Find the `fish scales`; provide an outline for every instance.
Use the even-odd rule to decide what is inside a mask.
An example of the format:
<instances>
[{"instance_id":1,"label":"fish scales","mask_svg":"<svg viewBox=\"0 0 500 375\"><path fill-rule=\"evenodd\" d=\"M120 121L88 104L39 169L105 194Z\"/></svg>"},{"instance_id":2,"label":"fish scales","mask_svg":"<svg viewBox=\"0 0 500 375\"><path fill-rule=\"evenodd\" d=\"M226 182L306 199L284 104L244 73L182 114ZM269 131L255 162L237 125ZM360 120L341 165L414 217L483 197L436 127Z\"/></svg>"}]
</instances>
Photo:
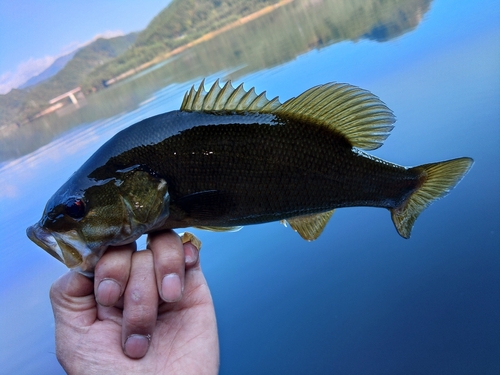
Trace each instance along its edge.
<instances>
[{"instance_id":1,"label":"fish scales","mask_svg":"<svg viewBox=\"0 0 500 375\"><path fill-rule=\"evenodd\" d=\"M162 129L169 129L169 120L165 117L159 129L148 129L149 125L146 121L131 128L126 137L139 144L128 144L128 151L112 156L106 164L107 170L120 166L125 167L134 163L139 164L167 181L169 187L170 203L178 209L180 217L170 217L164 227L173 227L201 225L205 226L244 225L277 220L348 206L360 206L393 207L417 187L419 177L416 173L381 162L373 158L367 158L354 152L343 136L319 126L274 115L234 114L174 113L161 116L172 117L172 122L185 123L176 134L169 134L162 140ZM196 194L196 206L200 212L192 212L189 207L193 200L182 198ZM143 134L152 134L153 142ZM189 117L189 121L182 121L183 117ZM211 207L215 202L219 207Z\"/></svg>"},{"instance_id":2,"label":"fish scales","mask_svg":"<svg viewBox=\"0 0 500 375\"><path fill-rule=\"evenodd\" d=\"M41 220L27 230L28 236L53 256L83 273L91 274L96 263L108 246L132 242L144 233L170 228L195 227L219 231L232 230L240 226L275 221L285 221L305 239L312 240L319 236L336 208L362 206L388 208L399 235L408 238L416 218L433 201L443 196L456 185L472 165L472 158L462 158L407 168L378 159L361 151L380 147L391 131L394 118L391 111L374 94L350 85L332 83L315 87L282 104L277 99L267 100L264 93L256 96L254 89L233 88L229 82L221 88L217 80L208 93L204 91L203 82L197 90L193 88L187 93L180 109L146 119L118 133L99 149L49 200Z\"/></svg>"},{"instance_id":3,"label":"fish scales","mask_svg":"<svg viewBox=\"0 0 500 375\"><path fill-rule=\"evenodd\" d=\"M203 114L198 125L167 138L151 151L149 157L141 162L165 178L170 188L171 206L175 205L182 211L192 211L183 206L183 197L196 194L198 212L191 212L185 225L243 225L285 219L290 217L319 212L339 207L358 205L368 205L382 207L392 207L409 193L417 187L418 175L402 168L395 168L355 153L342 136L318 126L307 126L299 121L288 120L278 116L257 117L252 125L244 121L221 125L216 124L222 116L230 116L235 121L252 119L253 115L215 115ZM170 217L165 226L174 225L173 221L177 220L179 226L184 218ZM411 177L411 184L404 186L393 183L398 180L407 180ZM213 203L213 198L220 198L215 201L221 210L214 211L214 207L201 207ZM187 205L194 203L188 199Z\"/></svg>"}]
</instances>

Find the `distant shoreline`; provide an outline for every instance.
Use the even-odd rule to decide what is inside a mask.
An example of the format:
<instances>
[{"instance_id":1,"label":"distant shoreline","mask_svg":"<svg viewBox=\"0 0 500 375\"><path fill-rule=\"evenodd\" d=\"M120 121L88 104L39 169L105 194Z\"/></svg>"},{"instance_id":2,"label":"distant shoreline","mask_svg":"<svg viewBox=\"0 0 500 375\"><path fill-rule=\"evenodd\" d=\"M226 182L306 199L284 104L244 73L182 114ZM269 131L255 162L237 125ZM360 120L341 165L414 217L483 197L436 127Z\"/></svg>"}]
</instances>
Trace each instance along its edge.
<instances>
[{"instance_id":1,"label":"distant shoreline","mask_svg":"<svg viewBox=\"0 0 500 375\"><path fill-rule=\"evenodd\" d=\"M249 22L269 13L282 6L292 2L295 0L282 0L275 4L267 6L257 11L235 21L214 31L209 32L197 39L158 56L151 60L106 81L105 82L105 86L109 86L144 70L169 58L178 54L194 46L211 39L229 30Z\"/></svg>"}]
</instances>

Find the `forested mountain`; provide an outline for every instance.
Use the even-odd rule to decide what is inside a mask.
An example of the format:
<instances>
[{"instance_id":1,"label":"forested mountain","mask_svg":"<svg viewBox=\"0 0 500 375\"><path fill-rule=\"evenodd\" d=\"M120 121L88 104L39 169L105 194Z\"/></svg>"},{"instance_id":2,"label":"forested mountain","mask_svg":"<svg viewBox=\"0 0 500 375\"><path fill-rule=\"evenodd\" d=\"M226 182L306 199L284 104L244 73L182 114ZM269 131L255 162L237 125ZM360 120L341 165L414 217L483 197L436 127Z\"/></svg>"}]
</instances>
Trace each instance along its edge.
<instances>
[{"instance_id":1,"label":"forested mountain","mask_svg":"<svg viewBox=\"0 0 500 375\"><path fill-rule=\"evenodd\" d=\"M95 70L82 85L86 91L99 89L103 87L103 82L110 79L151 60L180 46L188 43L210 32L218 29L238 19L267 6L279 2L279 0L260 0L256 1L240 0L173 0L170 5L157 15L150 23L145 30L139 34L136 41L132 47L122 55Z\"/></svg>"}]
</instances>

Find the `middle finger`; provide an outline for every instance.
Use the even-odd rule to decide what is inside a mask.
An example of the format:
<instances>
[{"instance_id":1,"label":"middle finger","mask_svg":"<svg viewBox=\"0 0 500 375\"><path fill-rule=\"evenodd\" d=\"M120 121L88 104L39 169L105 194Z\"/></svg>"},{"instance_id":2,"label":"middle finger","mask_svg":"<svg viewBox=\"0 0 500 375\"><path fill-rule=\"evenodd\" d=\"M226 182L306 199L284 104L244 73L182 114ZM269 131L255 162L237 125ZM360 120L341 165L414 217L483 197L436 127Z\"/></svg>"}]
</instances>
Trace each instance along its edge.
<instances>
[{"instance_id":1,"label":"middle finger","mask_svg":"<svg viewBox=\"0 0 500 375\"><path fill-rule=\"evenodd\" d=\"M125 354L132 358L142 358L146 353L148 349L150 340L156 324L158 307L158 296L156 285L153 263L153 256L151 250L146 250L133 253L131 269L129 281L125 290L124 295L123 325L122 332L122 341Z\"/></svg>"}]
</instances>

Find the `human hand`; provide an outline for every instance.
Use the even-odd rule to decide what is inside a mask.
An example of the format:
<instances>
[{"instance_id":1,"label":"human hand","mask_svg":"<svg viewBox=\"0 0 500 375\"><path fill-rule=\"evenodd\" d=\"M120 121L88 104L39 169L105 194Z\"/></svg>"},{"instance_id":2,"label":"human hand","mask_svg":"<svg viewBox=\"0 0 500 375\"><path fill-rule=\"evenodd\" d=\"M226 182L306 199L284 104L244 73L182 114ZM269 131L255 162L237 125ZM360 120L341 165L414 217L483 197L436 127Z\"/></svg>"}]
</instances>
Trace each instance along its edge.
<instances>
[{"instance_id":1,"label":"human hand","mask_svg":"<svg viewBox=\"0 0 500 375\"><path fill-rule=\"evenodd\" d=\"M135 252L135 244L109 248L95 268L95 282L75 272L68 272L53 284L50 295L56 323L56 354L63 368L70 374L216 374L219 366L219 349L214 308L209 289L200 267L198 251L191 243L182 244L179 238L172 230L149 236L148 250ZM163 276L174 274L180 277L169 276L164 280Z\"/></svg>"}]
</instances>

